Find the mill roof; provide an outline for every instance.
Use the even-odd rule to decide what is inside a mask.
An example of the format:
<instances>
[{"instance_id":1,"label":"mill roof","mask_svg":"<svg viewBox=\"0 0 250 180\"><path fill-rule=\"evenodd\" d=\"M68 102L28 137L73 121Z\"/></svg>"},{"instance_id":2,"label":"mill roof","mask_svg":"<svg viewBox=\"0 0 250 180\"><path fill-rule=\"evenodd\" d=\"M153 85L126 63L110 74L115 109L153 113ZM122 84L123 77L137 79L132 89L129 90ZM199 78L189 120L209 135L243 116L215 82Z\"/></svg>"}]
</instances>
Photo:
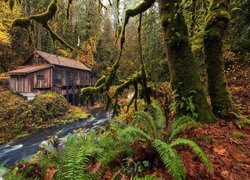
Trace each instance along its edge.
<instances>
[{"instance_id":1,"label":"mill roof","mask_svg":"<svg viewBox=\"0 0 250 180\"><path fill-rule=\"evenodd\" d=\"M39 65L34 65L22 66L16 67L18 68L12 71L9 71L8 74L13 75L22 75L34 72L41 70L46 69L53 66L54 65L48 64L43 64Z\"/></svg>"},{"instance_id":2,"label":"mill roof","mask_svg":"<svg viewBox=\"0 0 250 180\"><path fill-rule=\"evenodd\" d=\"M60 56L53 54L37 50L35 50L35 54L36 53L49 63L49 64L62 66L67 67L83 70L90 71L92 70L79 61L69 58Z\"/></svg>"}]
</instances>

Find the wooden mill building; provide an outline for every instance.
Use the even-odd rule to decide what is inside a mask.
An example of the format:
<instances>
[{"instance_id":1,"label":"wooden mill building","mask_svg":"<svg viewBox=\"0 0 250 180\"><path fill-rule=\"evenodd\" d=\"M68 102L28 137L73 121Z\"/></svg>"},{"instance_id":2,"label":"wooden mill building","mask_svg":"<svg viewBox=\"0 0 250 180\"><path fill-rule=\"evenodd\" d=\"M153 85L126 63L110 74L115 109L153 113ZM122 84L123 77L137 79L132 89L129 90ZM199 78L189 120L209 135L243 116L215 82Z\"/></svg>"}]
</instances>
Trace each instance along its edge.
<instances>
[{"instance_id":1,"label":"wooden mill building","mask_svg":"<svg viewBox=\"0 0 250 180\"><path fill-rule=\"evenodd\" d=\"M38 94L50 90L56 91L62 94L73 104L80 104L80 99L79 94L82 87L92 86L96 81L96 77L87 66L78 61L68 58L44 52L35 50L33 54L27 59L23 65L12 71L8 72L10 74L10 78L9 82L11 91L14 92L23 94L25 97L25 94Z\"/></svg>"}]
</instances>

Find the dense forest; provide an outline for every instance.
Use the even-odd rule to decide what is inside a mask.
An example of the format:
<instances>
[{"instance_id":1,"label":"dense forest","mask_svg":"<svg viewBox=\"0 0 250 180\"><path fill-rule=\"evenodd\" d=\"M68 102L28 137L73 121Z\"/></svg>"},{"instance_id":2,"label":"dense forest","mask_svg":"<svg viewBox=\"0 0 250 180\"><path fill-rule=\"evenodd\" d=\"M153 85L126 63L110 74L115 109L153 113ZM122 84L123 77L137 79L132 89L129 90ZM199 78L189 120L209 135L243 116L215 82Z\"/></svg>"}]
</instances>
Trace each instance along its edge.
<instances>
[{"instance_id":1,"label":"dense forest","mask_svg":"<svg viewBox=\"0 0 250 180\"><path fill-rule=\"evenodd\" d=\"M0 179L74 179L78 180L93 179L245 179L250 179L250 31L250 0L242 0L99 0L0 0ZM23 89L18 91L21 81ZM24 98L34 95L34 99Z\"/></svg>"}]
</instances>

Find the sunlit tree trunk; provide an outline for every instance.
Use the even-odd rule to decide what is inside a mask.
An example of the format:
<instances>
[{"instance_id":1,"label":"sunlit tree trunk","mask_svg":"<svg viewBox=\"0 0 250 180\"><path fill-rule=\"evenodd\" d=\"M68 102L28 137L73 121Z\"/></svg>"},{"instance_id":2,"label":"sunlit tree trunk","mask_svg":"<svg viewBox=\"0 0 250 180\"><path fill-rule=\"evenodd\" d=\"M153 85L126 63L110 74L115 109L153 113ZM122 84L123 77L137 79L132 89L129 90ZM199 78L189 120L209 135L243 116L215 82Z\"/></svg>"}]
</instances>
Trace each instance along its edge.
<instances>
[{"instance_id":1,"label":"sunlit tree trunk","mask_svg":"<svg viewBox=\"0 0 250 180\"><path fill-rule=\"evenodd\" d=\"M209 10L209 13L206 19L204 42L205 57L205 61L207 65L208 85L208 89L211 100L212 107L214 114L215 114L221 117L225 117L227 115L227 111L232 108L232 104L226 81L224 70L224 64L222 56L222 46L223 48L222 41L223 35L226 29L230 16L228 12L229 0L212 0Z\"/></svg>"},{"instance_id":2,"label":"sunlit tree trunk","mask_svg":"<svg viewBox=\"0 0 250 180\"><path fill-rule=\"evenodd\" d=\"M184 103L184 106L178 106L177 112L179 116L182 115L189 115L191 110L186 108L190 105L188 105L187 98L193 96L193 104L195 107L195 111L198 116L198 120L202 122L214 122L215 118L207 101L205 91L202 85L199 70L198 64L195 59L193 55L191 50L191 46L189 42L187 26L183 15L180 6L181 1L177 0L159 0L161 22L162 24L165 43L166 44L167 58L169 67L171 82L172 87L176 92L179 96L175 98L175 101L180 104Z\"/></svg>"}]
</instances>

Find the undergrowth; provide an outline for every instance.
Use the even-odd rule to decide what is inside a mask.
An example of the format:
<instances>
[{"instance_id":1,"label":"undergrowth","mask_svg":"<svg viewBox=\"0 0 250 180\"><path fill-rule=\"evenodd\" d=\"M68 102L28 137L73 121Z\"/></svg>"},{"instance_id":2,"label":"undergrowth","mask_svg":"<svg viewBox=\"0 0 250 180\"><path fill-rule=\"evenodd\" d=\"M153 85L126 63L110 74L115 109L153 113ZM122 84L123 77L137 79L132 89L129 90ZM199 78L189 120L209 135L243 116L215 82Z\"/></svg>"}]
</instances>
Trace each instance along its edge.
<instances>
[{"instance_id":1,"label":"undergrowth","mask_svg":"<svg viewBox=\"0 0 250 180\"><path fill-rule=\"evenodd\" d=\"M199 158L207 168L209 172L213 173L213 167L203 151L195 142L189 139L175 138L182 131L191 127L200 125L191 118L187 116L179 118L172 124L170 132L166 135L164 132L166 129L166 120L163 111L156 104L151 104L147 111L139 111L135 112L133 121L129 122L122 121L118 118L113 120L106 128L102 128L88 132L81 130L68 136L67 139L58 144L59 140L52 138L47 145L44 145L41 150L31 162L35 163L40 171L35 178L42 179L48 178L49 174L54 179L100 179L107 176L107 172L111 172L111 179L119 179L123 177L128 177L131 179L157 179L151 175L143 173L146 169L148 173L155 164L149 158L139 159L137 156L136 148L146 148L144 152L150 158L150 154L154 156L159 157L163 165L174 179L185 179L185 168L181 158L175 148L179 146L189 147ZM10 171L7 176L10 177L18 175L29 177L29 173L23 174L24 170Z\"/></svg>"}]
</instances>

